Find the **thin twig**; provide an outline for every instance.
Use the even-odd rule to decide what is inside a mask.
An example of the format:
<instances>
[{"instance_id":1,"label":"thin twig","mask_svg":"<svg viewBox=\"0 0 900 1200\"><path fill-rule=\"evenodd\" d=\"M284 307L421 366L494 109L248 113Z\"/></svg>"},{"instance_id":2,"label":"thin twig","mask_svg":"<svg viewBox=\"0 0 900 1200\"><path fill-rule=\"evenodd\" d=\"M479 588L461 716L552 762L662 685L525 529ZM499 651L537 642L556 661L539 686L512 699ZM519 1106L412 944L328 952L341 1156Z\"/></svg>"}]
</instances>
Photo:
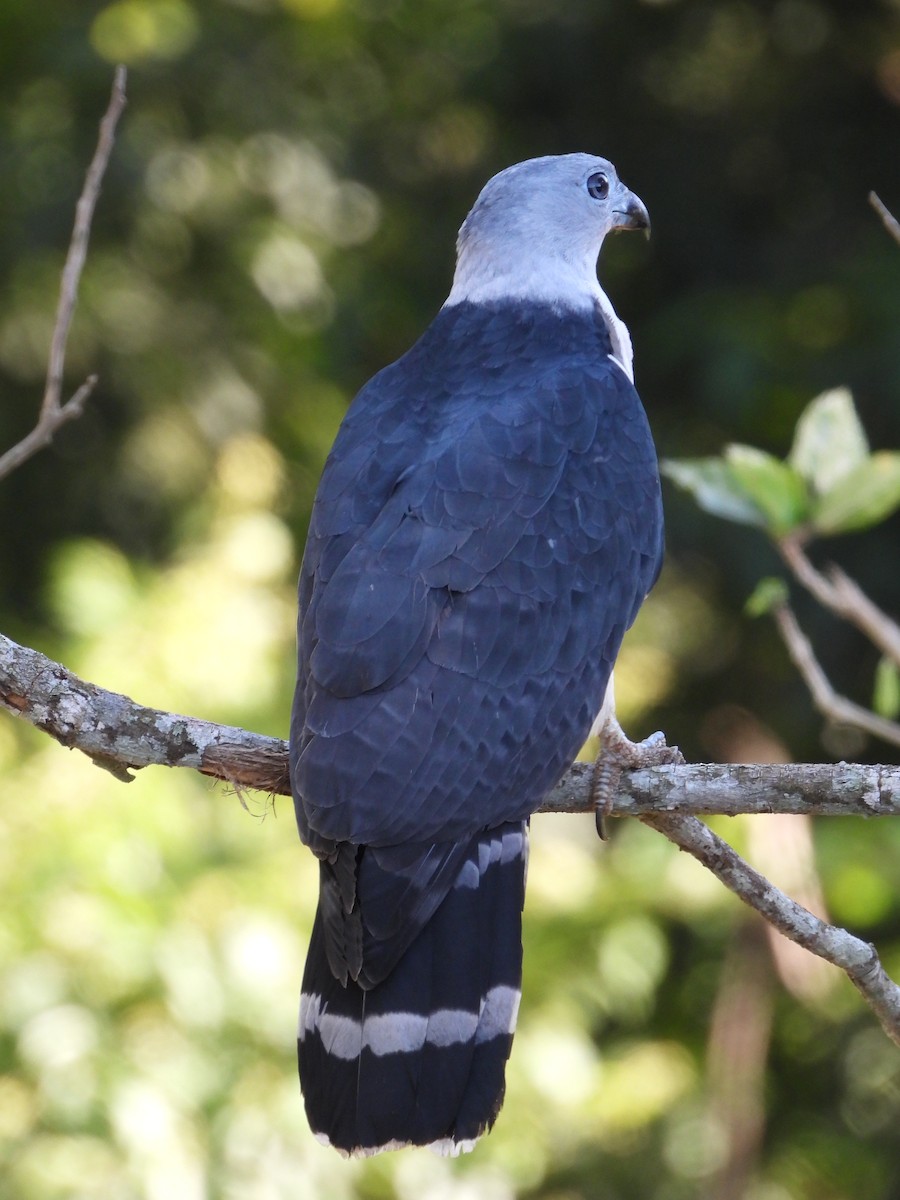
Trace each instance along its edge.
<instances>
[{"instance_id":1,"label":"thin twig","mask_svg":"<svg viewBox=\"0 0 900 1200\"><path fill-rule=\"evenodd\" d=\"M874 191L870 191L868 198L870 204L880 217L886 229L896 242L900 245L900 224L890 211Z\"/></svg>"},{"instance_id":2,"label":"thin twig","mask_svg":"<svg viewBox=\"0 0 900 1200\"><path fill-rule=\"evenodd\" d=\"M743 901L758 912L788 938L843 970L875 1013L888 1037L900 1047L900 987L887 976L873 946L815 916L782 892L751 867L726 843L695 817L671 814L659 814L641 818L645 823L662 833L674 843L692 855Z\"/></svg>"},{"instance_id":3,"label":"thin twig","mask_svg":"<svg viewBox=\"0 0 900 1200\"><path fill-rule=\"evenodd\" d=\"M115 139L116 126L126 102L126 69L120 65L116 70L109 104L101 121L97 145L77 204L73 230L61 279L60 291L50 348L45 388L37 424L27 436L0 457L0 480L8 475L39 450L49 444L58 429L67 422L80 416L97 380L96 375L90 375L65 404L61 403L66 348L89 242L92 220Z\"/></svg>"},{"instance_id":4,"label":"thin twig","mask_svg":"<svg viewBox=\"0 0 900 1200\"><path fill-rule=\"evenodd\" d=\"M827 577L843 614L877 646L885 656L900 666L900 626L877 606L862 590L859 585L835 564L828 564Z\"/></svg>"},{"instance_id":5,"label":"thin twig","mask_svg":"<svg viewBox=\"0 0 900 1200\"><path fill-rule=\"evenodd\" d=\"M860 630L884 655L900 665L900 626L870 600L853 580L835 566L830 567L827 576L817 569L806 554L798 537L789 536L777 540L776 545L784 560L796 578L822 605Z\"/></svg>"},{"instance_id":6,"label":"thin twig","mask_svg":"<svg viewBox=\"0 0 900 1200\"><path fill-rule=\"evenodd\" d=\"M775 621L792 660L802 676L809 690L815 706L828 720L860 729L891 744L900 746L900 724L882 717L836 693L815 655L809 640L802 631L789 606L783 603L774 609Z\"/></svg>"},{"instance_id":7,"label":"thin twig","mask_svg":"<svg viewBox=\"0 0 900 1200\"><path fill-rule=\"evenodd\" d=\"M59 428L67 422L80 416L86 401L92 392L98 380L97 375L90 375L65 404L54 413L40 417L39 421L29 434L3 454L0 458L0 480L10 474L36 453L48 445Z\"/></svg>"}]
</instances>

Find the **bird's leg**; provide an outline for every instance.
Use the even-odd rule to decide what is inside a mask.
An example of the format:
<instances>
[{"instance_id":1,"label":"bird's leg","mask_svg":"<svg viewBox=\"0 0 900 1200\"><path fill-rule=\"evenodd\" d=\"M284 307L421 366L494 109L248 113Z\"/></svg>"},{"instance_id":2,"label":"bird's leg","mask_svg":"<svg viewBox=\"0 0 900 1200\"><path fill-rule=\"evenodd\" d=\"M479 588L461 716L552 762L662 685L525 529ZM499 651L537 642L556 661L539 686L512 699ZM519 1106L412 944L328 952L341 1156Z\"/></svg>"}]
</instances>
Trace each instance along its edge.
<instances>
[{"instance_id":1,"label":"bird's leg","mask_svg":"<svg viewBox=\"0 0 900 1200\"><path fill-rule=\"evenodd\" d=\"M623 731L616 717L612 675L602 707L590 732L601 739L601 748L593 767L591 794L595 809L597 831L601 839L606 839L605 821L611 810L624 771L685 761L678 748L668 746L663 732L655 732L641 742L632 742Z\"/></svg>"}]
</instances>

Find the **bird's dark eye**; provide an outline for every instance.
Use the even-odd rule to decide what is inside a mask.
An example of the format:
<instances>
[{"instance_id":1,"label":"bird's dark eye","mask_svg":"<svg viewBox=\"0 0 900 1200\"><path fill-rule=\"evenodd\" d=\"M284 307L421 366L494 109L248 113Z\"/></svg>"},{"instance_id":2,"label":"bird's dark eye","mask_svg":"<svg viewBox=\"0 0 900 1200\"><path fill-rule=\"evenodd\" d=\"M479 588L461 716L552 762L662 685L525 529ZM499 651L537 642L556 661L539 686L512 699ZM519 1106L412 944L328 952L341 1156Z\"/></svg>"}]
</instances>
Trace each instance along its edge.
<instances>
[{"instance_id":1,"label":"bird's dark eye","mask_svg":"<svg viewBox=\"0 0 900 1200\"><path fill-rule=\"evenodd\" d=\"M605 174L597 172L589 176L586 182L587 191L592 198L597 200L601 200L607 197L609 190L609 181Z\"/></svg>"}]
</instances>

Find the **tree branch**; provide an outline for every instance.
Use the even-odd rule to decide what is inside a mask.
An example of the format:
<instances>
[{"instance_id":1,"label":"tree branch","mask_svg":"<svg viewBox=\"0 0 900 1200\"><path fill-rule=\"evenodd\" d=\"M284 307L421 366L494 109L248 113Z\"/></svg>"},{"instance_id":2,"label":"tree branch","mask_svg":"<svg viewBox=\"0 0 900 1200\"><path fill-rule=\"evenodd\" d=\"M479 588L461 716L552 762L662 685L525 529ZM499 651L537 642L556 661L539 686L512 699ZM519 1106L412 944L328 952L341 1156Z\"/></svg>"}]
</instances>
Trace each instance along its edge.
<instances>
[{"instance_id":1,"label":"tree branch","mask_svg":"<svg viewBox=\"0 0 900 1200\"><path fill-rule=\"evenodd\" d=\"M890 211L874 191L871 191L868 197L870 204L880 217L886 229L896 242L900 245L900 224Z\"/></svg>"},{"instance_id":2,"label":"tree branch","mask_svg":"<svg viewBox=\"0 0 900 1200\"><path fill-rule=\"evenodd\" d=\"M646 823L693 856L741 899L791 940L842 969L876 1014L887 1036L900 1047L900 987L887 976L873 946L815 916L782 892L751 867L726 843L695 817L671 814L642 817Z\"/></svg>"},{"instance_id":3,"label":"tree branch","mask_svg":"<svg viewBox=\"0 0 900 1200\"><path fill-rule=\"evenodd\" d=\"M190 768L230 784L276 794L290 794L287 743L281 739L147 707L78 678L57 662L0 634L0 707L34 725L68 748L77 749L122 780L131 780L130 772L150 765ZM900 815L900 767L854 765L742 765L703 764L661 767L624 773L611 813L619 817L671 811L731 815L766 812L811 813L825 815ZM592 812L592 764L576 763L544 802L542 811Z\"/></svg>"},{"instance_id":4,"label":"tree branch","mask_svg":"<svg viewBox=\"0 0 900 1200\"><path fill-rule=\"evenodd\" d=\"M806 554L798 537L788 536L776 540L776 546L789 568L800 583L825 607L860 630L885 655L900 666L900 626L870 600L853 580L837 567L832 565L826 576L816 568Z\"/></svg>"},{"instance_id":5,"label":"tree branch","mask_svg":"<svg viewBox=\"0 0 900 1200\"><path fill-rule=\"evenodd\" d=\"M239 729L142 706L127 697L86 682L47 657L0 635L0 707L22 718L67 747L79 750L123 781L131 781L130 771L150 765L191 768L232 784L278 794L289 794L287 742Z\"/></svg>"},{"instance_id":6,"label":"tree branch","mask_svg":"<svg viewBox=\"0 0 900 1200\"><path fill-rule=\"evenodd\" d=\"M671 765L624 773L610 812L617 816L636 815L693 855L790 939L844 969L876 1014L889 1036L900 1045L900 990L886 975L872 946L820 920L765 880L698 820L684 813L800 812L824 814L900 815L900 767L849 765L704 765ZM190 768L240 788L253 788L276 794L290 794L287 742L283 740L138 705L128 698L83 681L57 663L0 635L0 705L71 748L77 748L121 780L131 781L131 771L152 764ZM576 763L542 805L542 811L593 812L593 764Z\"/></svg>"},{"instance_id":7,"label":"tree branch","mask_svg":"<svg viewBox=\"0 0 900 1200\"><path fill-rule=\"evenodd\" d=\"M671 812L730 816L773 813L818 816L900 816L900 766L856 764L758 764L711 763L670 765L624 772L610 814L619 817ZM540 811L573 813L593 811L591 795L593 763L576 762L546 799Z\"/></svg>"},{"instance_id":8,"label":"tree branch","mask_svg":"<svg viewBox=\"0 0 900 1200\"><path fill-rule=\"evenodd\" d=\"M791 658L804 680L818 711L829 720L858 728L891 744L900 746L900 724L881 716L836 693L815 655L810 642L801 629L788 604L780 604L774 610L773 615Z\"/></svg>"},{"instance_id":9,"label":"tree branch","mask_svg":"<svg viewBox=\"0 0 900 1200\"><path fill-rule=\"evenodd\" d=\"M75 221L61 280L60 291L50 349L45 388L37 424L29 434L0 457L0 480L8 475L39 450L48 445L59 428L69 421L81 416L86 402L97 383L97 376L90 375L65 404L61 403L66 348L88 246L92 221L103 179L114 143L117 123L126 102L126 69L120 65L116 70L109 104L101 121L98 142L76 208Z\"/></svg>"}]
</instances>

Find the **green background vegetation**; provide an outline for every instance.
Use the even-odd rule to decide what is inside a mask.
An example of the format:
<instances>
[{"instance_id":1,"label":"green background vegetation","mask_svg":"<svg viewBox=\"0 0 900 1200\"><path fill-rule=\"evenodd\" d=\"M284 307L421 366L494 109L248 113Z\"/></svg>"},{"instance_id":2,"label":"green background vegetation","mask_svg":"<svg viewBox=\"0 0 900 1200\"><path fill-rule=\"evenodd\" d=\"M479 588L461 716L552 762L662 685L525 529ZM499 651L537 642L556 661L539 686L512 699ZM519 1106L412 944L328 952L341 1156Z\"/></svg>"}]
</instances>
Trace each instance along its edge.
<instances>
[{"instance_id":1,"label":"green background vegetation","mask_svg":"<svg viewBox=\"0 0 900 1200\"><path fill-rule=\"evenodd\" d=\"M870 187L900 211L900 8L895 0L633 0L123 0L112 4L3 0L0 24L0 448L24 436L36 416L59 275L73 209L117 60L130 65L129 101L98 214L67 366L72 389L92 370L102 379L84 417L0 487L0 629L103 685L152 705L285 735L293 669L293 588L316 478L342 413L358 385L415 339L447 294L455 230L487 176L520 157L582 149L607 154L652 212L654 240L618 238L603 250L601 276L635 340L638 384L665 457L706 457L737 441L785 457L799 413L819 390L849 385L874 450L900 447L900 254L865 203ZM682 1200L839 1200L900 1195L900 1060L848 985L802 954L772 953L760 926L691 861L633 822L600 849L589 819L536 818L526 926L525 998L502 1117L474 1155L451 1164L420 1152L349 1164L314 1143L306 1128L294 1072L295 1009L315 894L314 864L296 841L289 804L238 799L190 773L148 769L127 787L13 719L0 719L0 1194L16 1200L366 1198L374 1200ZM820 724L771 626L741 613L756 580L780 567L763 533L702 514L686 494L668 485L669 563L617 670L622 720L636 736L662 727L692 760L890 758L890 750ZM877 942L894 977L900 976L900 828L838 820L816 824L814 866L805 825L759 817L722 823L723 833L799 896L822 889L830 916ZM900 609L897 518L825 546L887 610ZM856 635L797 598L798 611L839 688L869 703L877 657Z\"/></svg>"}]
</instances>

